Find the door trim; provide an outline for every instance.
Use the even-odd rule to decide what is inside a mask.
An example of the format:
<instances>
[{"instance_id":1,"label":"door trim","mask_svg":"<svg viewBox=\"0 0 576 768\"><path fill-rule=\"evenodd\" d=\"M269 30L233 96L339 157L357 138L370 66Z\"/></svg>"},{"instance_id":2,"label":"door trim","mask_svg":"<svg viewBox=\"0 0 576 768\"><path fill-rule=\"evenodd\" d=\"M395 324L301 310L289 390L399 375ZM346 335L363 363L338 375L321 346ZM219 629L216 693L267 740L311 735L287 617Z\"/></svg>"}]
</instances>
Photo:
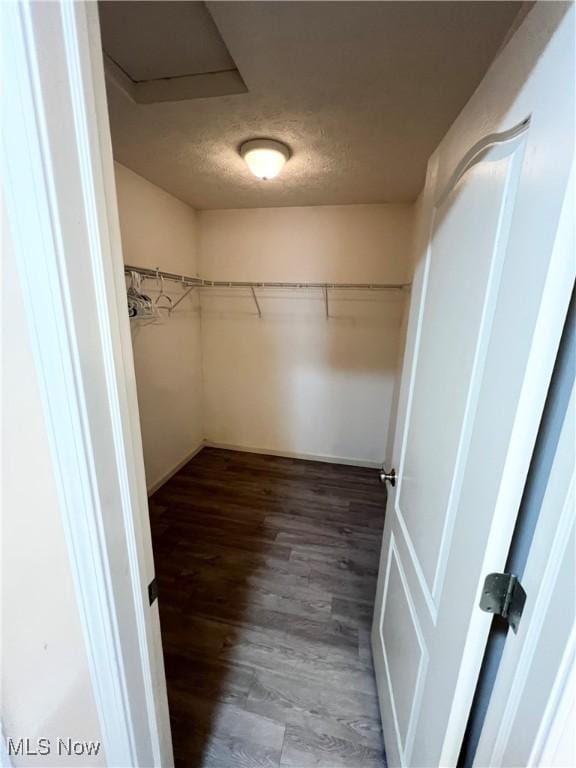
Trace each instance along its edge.
<instances>
[{"instance_id":1,"label":"door trim","mask_svg":"<svg viewBox=\"0 0 576 768\"><path fill-rule=\"evenodd\" d=\"M145 555L138 521L148 514L133 365L125 304L121 250L96 3L20 1L1 5L4 60L10 62L10 77L5 79L2 152L4 200L20 278L62 512L63 523L107 762L115 766L172 765L172 758L164 680L153 671L154 633L159 630L147 601ZM92 305L87 313L77 312L81 293Z\"/></svg>"}]
</instances>

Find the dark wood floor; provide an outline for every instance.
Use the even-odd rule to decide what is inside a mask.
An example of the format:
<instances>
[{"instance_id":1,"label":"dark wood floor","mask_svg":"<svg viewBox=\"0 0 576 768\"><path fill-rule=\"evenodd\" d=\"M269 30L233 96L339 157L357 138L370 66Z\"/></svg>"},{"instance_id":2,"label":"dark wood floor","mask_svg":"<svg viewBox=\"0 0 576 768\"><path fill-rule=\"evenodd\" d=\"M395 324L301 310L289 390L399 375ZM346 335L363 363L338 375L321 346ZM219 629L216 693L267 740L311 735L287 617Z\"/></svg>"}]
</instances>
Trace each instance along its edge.
<instances>
[{"instance_id":1,"label":"dark wood floor","mask_svg":"<svg viewBox=\"0 0 576 768\"><path fill-rule=\"evenodd\" d=\"M377 484L375 470L210 449L205 449L152 497L150 507L165 661L176 764L190 768L254 768L282 766L294 768L383 768L385 761L369 644L369 634L385 502L385 493Z\"/></svg>"}]
</instances>

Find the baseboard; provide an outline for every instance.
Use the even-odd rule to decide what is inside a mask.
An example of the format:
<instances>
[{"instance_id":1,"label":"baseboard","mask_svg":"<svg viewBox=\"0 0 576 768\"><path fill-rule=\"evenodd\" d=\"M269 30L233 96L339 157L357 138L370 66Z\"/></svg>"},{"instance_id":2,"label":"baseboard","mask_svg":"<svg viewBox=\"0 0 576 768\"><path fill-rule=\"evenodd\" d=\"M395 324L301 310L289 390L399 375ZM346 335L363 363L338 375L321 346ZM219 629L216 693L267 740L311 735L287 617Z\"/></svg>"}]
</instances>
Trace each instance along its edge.
<instances>
[{"instance_id":1,"label":"baseboard","mask_svg":"<svg viewBox=\"0 0 576 768\"><path fill-rule=\"evenodd\" d=\"M172 477L202 450L206 443L202 440L197 447L193 451L186 455L186 457L175 465L171 470L164 475L147 489L148 498L158 490Z\"/></svg>"},{"instance_id":2,"label":"baseboard","mask_svg":"<svg viewBox=\"0 0 576 768\"><path fill-rule=\"evenodd\" d=\"M292 458L296 459L354 466L377 469L381 468L383 462L326 455L320 455L268 449L224 443L205 441L204 444L206 447L250 453L269 455L287 458Z\"/></svg>"},{"instance_id":3,"label":"baseboard","mask_svg":"<svg viewBox=\"0 0 576 768\"><path fill-rule=\"evenodd\" d=\"M225 450L267 455L304 460L377 469L381 468L383 462L352 458L284 451L209 441L204 440L182 460L176 464L173 468L147 489L148 498L158 490L205 447L210 447Z\"/></svg>"}]
</instances>

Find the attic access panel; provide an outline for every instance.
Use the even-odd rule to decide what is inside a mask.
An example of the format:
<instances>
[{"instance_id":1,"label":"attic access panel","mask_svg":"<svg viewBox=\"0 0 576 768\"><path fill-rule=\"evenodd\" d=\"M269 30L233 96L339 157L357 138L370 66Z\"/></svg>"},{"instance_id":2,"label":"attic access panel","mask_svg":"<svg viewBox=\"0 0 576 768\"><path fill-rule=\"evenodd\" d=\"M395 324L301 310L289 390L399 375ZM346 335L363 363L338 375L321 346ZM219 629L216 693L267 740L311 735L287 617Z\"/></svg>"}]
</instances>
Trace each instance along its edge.
<instances>
[{"instance_id":1,"label":"attic access panel","mask_svg":"<svg viewBox=\"0 0 576 768\"><path fill-rule=\"evenodd\" d=\"M102 0L98 3L106 72L134 102L147 103L183 100L242 93L248 90L204 2L184 2L180 0Z\"/></svg>"}]
</instances>

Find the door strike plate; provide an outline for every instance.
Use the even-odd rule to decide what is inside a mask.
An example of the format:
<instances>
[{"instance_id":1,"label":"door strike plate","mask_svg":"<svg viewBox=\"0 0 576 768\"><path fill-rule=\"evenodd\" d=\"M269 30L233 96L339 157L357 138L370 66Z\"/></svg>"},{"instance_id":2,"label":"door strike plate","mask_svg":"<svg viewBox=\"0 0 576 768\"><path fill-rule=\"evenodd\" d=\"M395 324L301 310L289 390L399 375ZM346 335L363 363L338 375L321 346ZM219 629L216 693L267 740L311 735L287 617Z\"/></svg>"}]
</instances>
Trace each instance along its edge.
<instances>
[{"instance_id":1,"label":"door strike plate","mask_svg":"<svg viewBox=\"0 0 576 768\"><path fill-rule=\"evenodd\" d=\"M493 573L486 576L479 605L481 610L500 616L507 621L516 634L526 599L526 592L515 575L506 573Z\"/></svg>"}]
</instances>

